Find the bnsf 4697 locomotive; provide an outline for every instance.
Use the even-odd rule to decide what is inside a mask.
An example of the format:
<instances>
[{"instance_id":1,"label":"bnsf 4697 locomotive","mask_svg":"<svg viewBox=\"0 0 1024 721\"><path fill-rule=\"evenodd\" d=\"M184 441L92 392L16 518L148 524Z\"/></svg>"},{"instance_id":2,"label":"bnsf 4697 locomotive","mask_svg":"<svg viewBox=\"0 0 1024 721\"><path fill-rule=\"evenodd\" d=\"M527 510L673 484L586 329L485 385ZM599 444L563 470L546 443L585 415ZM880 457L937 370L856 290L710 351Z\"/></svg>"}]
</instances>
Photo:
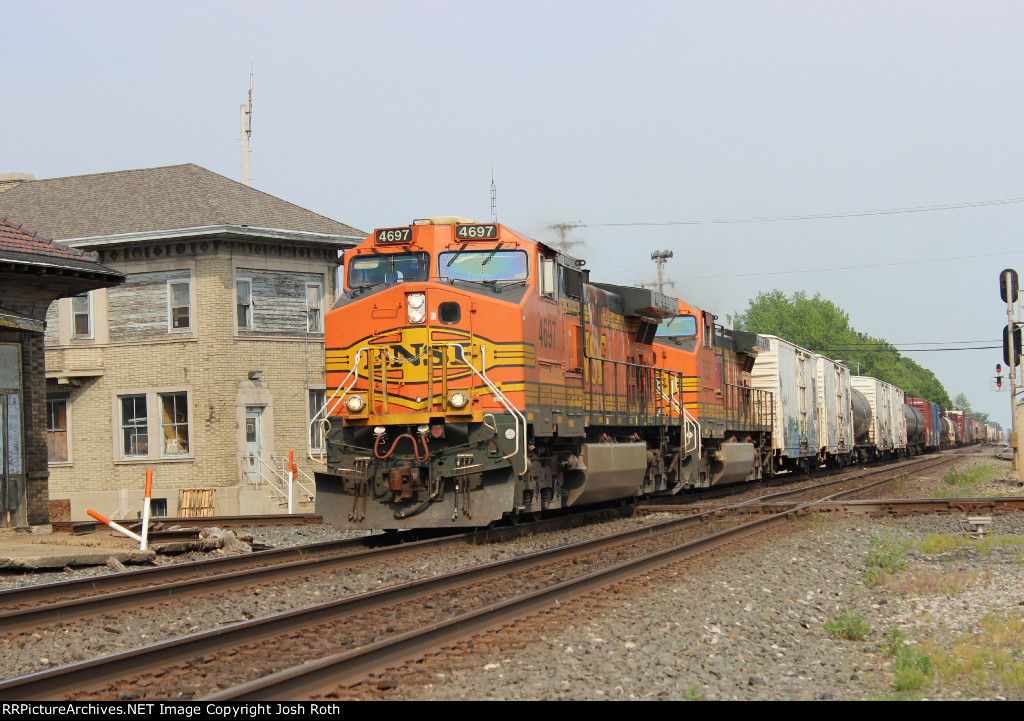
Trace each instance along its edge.
<instances>
[{"instance_id":1,"label":"bnsf 4697 locomotive","mask_svg":"<svg viewBox=\"0 0 1024 721\"><path fill-rule=\"evenodd\" d=\"M345 256L345 289L326 318L327 403L321 414L327 437L326 468L317 474L317 512L336 525L359 529L480 526L516 515L754 478L774 469L778 453L772 448L773 394L750 386L754 358L767 342L756 334L725 331L711 315L652 290L592 283L581 262L499 224L481 224L455 216L415 221L407 227L379 229Z\"/></svg>"}]
</instances>

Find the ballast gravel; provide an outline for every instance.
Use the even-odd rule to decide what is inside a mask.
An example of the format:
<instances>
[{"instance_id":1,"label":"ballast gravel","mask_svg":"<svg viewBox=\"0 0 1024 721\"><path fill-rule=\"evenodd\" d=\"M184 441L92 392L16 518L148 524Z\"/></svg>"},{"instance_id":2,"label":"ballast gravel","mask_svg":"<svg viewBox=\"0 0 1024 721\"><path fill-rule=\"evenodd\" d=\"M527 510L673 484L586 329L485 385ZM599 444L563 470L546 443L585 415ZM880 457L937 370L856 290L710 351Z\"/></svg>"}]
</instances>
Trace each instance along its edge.
<instances>
[{"instance_id":1,"label":"ballast gravel","mask_svg":"<svg viewBox=\"0 0 1024 721\"><path fill-rule=\"evenodd\" d=\"M920 541L933 532L961 535L960 516L931 515L885 519L813 517L709 560L690 560L565 604L431 656L407 668L394 669L338 696L344 699L537 699L793 700L886 698L892 691L892 658L883 653L884 634L898 627L912 643L971 631L988 610L1020 615L1024 594L1019 547L998 547L983 557L972 550L946 556L907 551L908 564L958 570L980 582L956 595L909 595L886 586L867 586L861 576L873 538ZM625 521L528 538L333 576L313 574L303 583L286 587L269 586L242 598L190 599L186 608L170 606L97 619L84 628L56 626L36 634L0 635L0 678L7 678L219 626L470 565L507 558L617 530L646 521ZM326 526L248 528L257 542L279 547L332 540L349 535ZM846 608L862 615L872 630L863 641L836 640L821 625ZM57 573L0 575L0 587L57 581L97 572L94 568ZM1024 537L1024 515L996 515L990 533ZM921 695L933 699L967 698L958 692L929 687ZM980 689L974 696L998 699L1001 691Z\"/></svg>"}]
</instances>

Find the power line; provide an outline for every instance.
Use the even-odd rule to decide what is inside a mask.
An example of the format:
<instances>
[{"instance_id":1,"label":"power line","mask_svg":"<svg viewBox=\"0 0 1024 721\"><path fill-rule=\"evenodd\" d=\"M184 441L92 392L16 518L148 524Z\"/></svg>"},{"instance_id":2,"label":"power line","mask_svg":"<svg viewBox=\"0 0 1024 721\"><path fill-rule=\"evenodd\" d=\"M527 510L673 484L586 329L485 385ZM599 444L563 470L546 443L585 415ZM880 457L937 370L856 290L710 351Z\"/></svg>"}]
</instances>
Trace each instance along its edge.
<instances>
[{"instance_id":1,"label":"power line","mask_svg":"<svg viewBox=\"0 0 1024 721\"><path fill-rule=\"evenodd\" d=\"M881 347L873 348L867 347L815 349L808 349L818 353L859 352L879 353L886 352L908 353L925 352L983 350L996 349L1002 348L1001 344L991 346L950 347L944 348L915 349L899 348L885 348Z\"/></svg>"},{"instance_id":2,"label":"power line","mask_svg":"<svg viewBox=\"0 0 1024 721\"><path fill-rule=\"evenodd\" d=\"M666 221L650 221L607 223L579 223L577 227L628 227L692 225L776 222L856 217L927 212L1003 205L1024 203L1024 198L1012 198L1008 199L981 201L931 206L922 206L902 208L815 214L745 218Z\"/></svg>"},{"instance_id":3,"label":"power line","mask_svg":"<svg viewBox=\"0 0 1024 721\"><path fill-rule=\"evenodd\" d=\"M1023 253L1024 250L1015 250L993 253L941 258L863 265L794 270L771 271L747 273L732 273L716 275L696 276L688 276L683 280L695 280L775 275L842 271L879 268L906 265L967 260Z\"/></svg>"}]
</instances>

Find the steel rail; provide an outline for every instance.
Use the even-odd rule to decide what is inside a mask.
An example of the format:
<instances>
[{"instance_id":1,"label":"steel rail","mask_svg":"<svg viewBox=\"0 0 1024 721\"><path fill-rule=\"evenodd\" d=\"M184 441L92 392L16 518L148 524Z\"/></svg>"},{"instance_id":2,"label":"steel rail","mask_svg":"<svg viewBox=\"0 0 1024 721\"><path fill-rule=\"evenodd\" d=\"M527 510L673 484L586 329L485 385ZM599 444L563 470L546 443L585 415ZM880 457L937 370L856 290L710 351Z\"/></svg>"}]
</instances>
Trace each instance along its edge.
<instances>
[{"instance_id":1,"label":"steel rail","mask_svg":"<svg viewBox=\"0 0 1024 721\"><path fill-rule=\"evenodd\" d=\"M138 674L228 646L244 645L294 630L344 618L354 613L397 604L428 594L436 593L536 565L622 543L627 539L649 536L721 515L746 504L738 504L676 519L672 519L624 533L607 536L484 566L400 585L395 587L234 625L14 679L0 683L0 699L47 699L57 687L64 693L73 693L92 688L127 673ZM522 615L545 605L564 592L570 596L585 592L595 584L606 584L671 560L688 549L702 549L717 539L729 539L749 529L753 532L807 511L819 501L809 501L791 509L630 561L626 561L523 597L490 606L496 612L507 607ZM412 648L429 647L439 642L435 640L413 641L417 634L411 632L365 647L369 656L354 662L356 670L379 662L377 647L389 663ZM437 633L474 633L478 631L443 630L459 624L453 620L430 625ZM246 697L260 682L238 687ZM467 614L467 618L487 618L485 609ZM329 662L325 660L302 666L311 670ZM830 499L862 490L858 488L835 493ZM347 659L357 659L359 654L353 651L340 655ZM873 484L879 485L891 479L884 479ZM486 624L503 622L490 619ZM478 628L474 621L467 628Z\"/></svg>"}]
</instances>

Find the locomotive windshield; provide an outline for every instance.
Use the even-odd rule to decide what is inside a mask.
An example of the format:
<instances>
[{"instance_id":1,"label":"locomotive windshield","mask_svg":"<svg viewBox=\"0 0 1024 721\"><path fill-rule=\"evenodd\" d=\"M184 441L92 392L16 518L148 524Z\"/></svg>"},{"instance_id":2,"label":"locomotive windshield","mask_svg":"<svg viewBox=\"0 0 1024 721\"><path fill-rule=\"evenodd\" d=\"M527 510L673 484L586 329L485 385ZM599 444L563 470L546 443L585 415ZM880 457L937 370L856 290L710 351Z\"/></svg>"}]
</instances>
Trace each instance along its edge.
<instances>
[{"instance_id":1,"label":"locomotive windshield","mask_svg":"<svg viewBox=\"0 0 1024 721\"><path fill-rule=\"evenodd\" d=\"M521 250L500 250L496 248L482 251L454 251L441 253L438 262L438 276L452 280L501 280L524 281L529 277L527 254Z\"/></svg>"},{"instance_id":2,"label":"locomotive windshield","mask_svg":"<svg viewBox=\"0 0 1024 721\"><path fill-rule=\"evenodd\" d=\"M694 315L685 315L669 319L661 323L658 327L656 333L657 336L695 336L697 333L697 321Z\"/></svg>"},{"instance_id":3,"label":"locomotive windshield","mask_svg":"<svg viewBox=\"0 0 1024 721\"><path fill-rule=\"evenodd\" d=\"M404 254L382 254L355 256L349 262L347 272L347 281L350 289L382 283L395 283L427 280L429 275L429 254L423 252Z\"/></svg>"}]
</instances>

